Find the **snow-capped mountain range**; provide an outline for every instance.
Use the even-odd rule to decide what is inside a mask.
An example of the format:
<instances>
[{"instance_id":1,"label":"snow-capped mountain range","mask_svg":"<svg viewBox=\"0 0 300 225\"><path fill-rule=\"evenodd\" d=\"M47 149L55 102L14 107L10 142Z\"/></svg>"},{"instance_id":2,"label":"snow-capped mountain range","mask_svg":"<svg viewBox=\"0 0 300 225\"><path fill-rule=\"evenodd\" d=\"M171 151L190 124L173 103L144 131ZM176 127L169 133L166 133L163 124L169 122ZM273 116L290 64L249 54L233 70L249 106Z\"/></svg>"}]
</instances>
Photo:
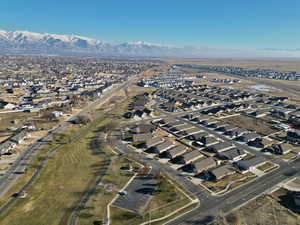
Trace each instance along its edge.
<instances>
[{"instance_id":1,"label":"snow-capped mountain range","mask_svg":"<svg viewBox=\"0 0 300 225\"><path fill-rule=\"evenodd\" d=\"M76 35L61 35L44 33L44 34L25 31L10 31L0 30L0 54L41 54L64 55L106 56L111 57L213 57L270 57L300 57L300 49L291 50L266 49L254 49L211 47L196 47L192 46L186 47L175 47L139 41L135 42L130 42L119 44L113 44L89 38Z\"/></svg>"},{"instance_id":2,"label":"snow-capped mountain range","mask_svg":"<svg viewBox=\"0 0 300 225\"><path fill-rule=\"evenodd\" d=\"M0 53L11 53L34 54L55 54L78 55L91 55L114 56L174 56L180 52L180 48L171 47L152 43L137 41L139 42L129 42L116 45L85 37L74 35L61 35L44 33L44 34L25 31L8 31L0 30Z\"/></svg>"}]
</instances>

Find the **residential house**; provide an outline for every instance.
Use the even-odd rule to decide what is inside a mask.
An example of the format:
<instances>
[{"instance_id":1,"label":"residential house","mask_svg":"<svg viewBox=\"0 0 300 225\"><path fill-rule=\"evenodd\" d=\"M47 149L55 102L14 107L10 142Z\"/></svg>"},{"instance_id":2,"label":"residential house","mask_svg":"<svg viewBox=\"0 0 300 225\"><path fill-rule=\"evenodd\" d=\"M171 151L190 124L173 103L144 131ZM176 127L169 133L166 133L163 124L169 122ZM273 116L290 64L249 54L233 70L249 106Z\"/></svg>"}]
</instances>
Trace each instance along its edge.
<instances>
[{"instance_id":1,"label":"residential house","mask_svg":"<svg viewBox=\"0 0 300 225\"><path fill-rule=\"evenodd\" d=\"M218 123L218 120L212 119L207 120L203 121L203 124L206 126L211 126L216 123Z\"/></svg>"},{"instance_id":2,"label":"residential house","mask_svg":"<svg viewBox=\"0 0 300 225\"><path fill-rule=\"evenodd\" d=\"M287 138L288 140L296 143L300 143L300 131L298 130L294 130L292 131L288 131L287 134Z\"/></svg>"},{"instance_id":3,"label":"residential house","mask_svg":"<svg viewBox=\"0 0 300 225\"><path fill-rule=\"evenodd\" d=\"M226 133L226 134L236 129L237 129L237 127L233 125L229 124L228 124L224 126L219 129L221 131L224 133Z\"/></svg>"},{"instance_id":4,"label":"residential house","mask_svg":"<svg viewBox=\"0 0 300 225\"><path fill-rule=\"evenodd\" d=\"M199 128L194 127L190 127L190 129L188 129L181 131L181 135L186 136L191 135L197 133L201 131Z\"/></svg>"},{"instance_id":5,"label":"residential house","mask_svg":"<svg viewBox=\"0 0 300 225\"><path fill-rule=\"evenodd\" d=\"M234 147L233 146L231 143L227 142L219 142L219 143L211 145L207 148L210 151L216 153L222 152L227 150Z\"/></svg>"},{"instance_id":6,"label":"residential house","mask_svg":"<svg viewBox=\"0 0 300 225\"><path fill-rule=\"evenodd\" d=\"M178 145L169 149L164 153L166 153L166 157L172 159L173 159L178 156L183 154L187 151L187 147L186 147L182 145Z\"/></svg>"},{"instance_id":7,"label":"residential house","mask_svg":"<svg viewBox=\"0 0 300 225\"><path fill-rule=\"evenodd\" d=\"M136 134L151 133L155 130L155 126L151 124L140 124L136 126L132 129L132 133Z\"/></svg>"},{"instance_id":8,"label":"residential house","mask_svg":"<svg viewBox=\"0 0 300 225\"><path fill-rule=\"evenodd\" d=\"M182 154L184 155L180 155L178 161L182 164L186 164L184 165L191 163L191 162L196 160L202 157L204 157L204 155L199 152L200 151L194 150L189 152Z\"/></svg>"},{"instance_id":9,"label":"residential house","mask_svg":"<svg viewBox=\"0 0 300 225\"><path fill-rule=\"evenodd\" d=\"M266 162L265 158L264 158L261 156L257 156L253 157L249 159L241 160L237 162L236 163L236 164L241 171L246 172L263 164Z\"/></svg>"},{"instance_id":10,"label":"residential house","mask_svg":"<svg viewBox=\"0 0 300 225\"><path fill-rule=\"evenodd\" d=\"M283 155L288 153L292 151L292 149L291 145L290 145L286 143L281 143L283 144L274 144L272 147L274 153L277 154Z\"/></svg>"},{"instance_id":11,"label":"residential house","mask_svg":"<svg viewBox=\"0 0 300 225\"><path fill-rule=\"evenodd\" d=\"M242 135L240 139L245 142L248 142L253 141L259 138L261 138L261 136L254 132L250 132L252 133L249 133Z\"/></svg>"},{"instance_id":12,"label":"residential house","mask_svg":"<svg viewBox=\"0 0 300 225\"><path fill-rule=\"evenodd\" d=\"M149 139L147 139L145 144L145 148L150 148L163 142L164 140L164 139L158 136L154 136L156 137L153 137Z\"/></svg>"},{"instance_id":13,"label":"residential house","mask_svg":"<svg viewBox=\"0 0 300 225\"><path fill-rule=\"evenodd\" d=\"M226 126L227 124L228 126L228 124L222 121L219 121L219 122L212 124L212 127L216 129L219 129Z\"/></svg>"},{"instance_id":14,"label":"residential house","mask_svg":"<svg viewBox=\"0 0 300 225\"><path fill-rule=\"evenodd\" d=\"M238 137L245 134L249 132L247 129L243 128L238 128L231 130L226 133L227 134L232 137L234 137L232 138Z\"/></svg>"},{"instance_id":15,"label":"residential house","mask_svg":"<svg viewBox=\"0 0 300 225\"><path fill-rule=\"evenodd\" d=\"M144 141L148 140L152 138L152 134L150 133L143 133L141 134L133 134L133 142L137 142Z\"/></svg>"},{"instance_id":16,"label":"residential house","mask_svg":"<svg viewBox=\"0 0 300 225\"><path fill-rule=\"evenodd\" d=\"M254 140L249 142L248 144L257 148L269 148L273 143L273 141L267 138L258 138Z\"/></svg>"},{"instance_id":17,"label":"residential house","mask_svg":"<svg viewBox=\"0 0 300 225\"><path fill-rule=\"evenodd\" d=\"M189 140L195 141L199 141L204 137L208 136L209 134L206 132L200 132L192 134L187 137Z\"/></svg>"},{"instance_id":18,"label":"residential house","mask_svg":"<svg viewBox=\"0 0 300 225\"><path fill-rule=\"evenodd\" d=\"M215 137L207 136L209 137L203 137L201 140L201 142L204 146L208 147L206 146L210 146L219 142L218 141Z\"/></svg>"},{"instance_id":19,"label":"residential house","mask_svg":"<svg viewBox=\"0 0 300 225\"><path fill-rule=\"evenodd\" d=\"M163 142L150 148L149 150L148 148L148 151L156 154L160 154L165 151L169 149L174 146L174 143L170 141L166 141L164 142Z\"/></svg>"},{"instance_id":20,"label":"residential house","mask_svg":"<svg viewBox=\"0 0 300 225\"><path fill-rule=\"evenodd\" d=\"M170 130L169 128L170 131L176 133L176 132L186 130L191 128L193 127L189 124L182 124L171 128Z\"/></svg>"},{"instance_id":21,"label":"residential house","mask_svg":"<svg viewBox=\"0 0 300 225\"><path fill-rule=\"evenodd\" d=\"M220 158L225 160L236 161L240 160L246 156L248 154L242 149L237 148L233 148L222 152L218 152L218 157L220 157Z\"/></svg>"},{"instance_id":22,"label":"residential house","mask_svg":"<svg viewBox=\"0 0 300 225\"><path fill-rule=\"evenodd\" d=\"M249 114L250 115L257 118L265 116L270 114L270 109L259 109L261 110L257 110Z\"/></svg>"},{"instance_id":23,"label":"residential house","mask_svg":"<svg viewBox=\"0 0 300 225\"><path fill-rule=\"evenodd\" d=\"M230 165L226 165L228 164L224 165L223 165L213 169L209 171L209 173L214 180L219 180L223 178L232 174L236 173L236 170Z\"/></svg>"},{"instance_id":24,"label":"residential house","mask_svg":"<svg viewBox=\"0 0 300 225\"><path fill-rule=\"evenodd\" d=\"M209 158L202 159L191 164L193 173L197 174L202 173L202 172L214 167L217 166L217 162L215 161L213 157L207 157Z\"/></svg>"}]
</instances>

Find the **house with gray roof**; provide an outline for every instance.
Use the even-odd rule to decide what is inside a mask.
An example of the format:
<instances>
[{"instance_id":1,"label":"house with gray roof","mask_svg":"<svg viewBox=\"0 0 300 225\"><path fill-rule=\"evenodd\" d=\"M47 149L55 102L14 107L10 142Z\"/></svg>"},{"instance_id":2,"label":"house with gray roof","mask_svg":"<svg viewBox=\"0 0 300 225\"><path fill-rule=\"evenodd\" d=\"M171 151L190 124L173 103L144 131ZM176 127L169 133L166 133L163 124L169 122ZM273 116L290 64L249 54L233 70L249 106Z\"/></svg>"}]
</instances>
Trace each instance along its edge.
<instances>
[{"instance_id":1,"label":"house with gray roof","mask_svg":"<svg viewBox=\"0 0 300 225\"><path fill-rule=\"evenodd\" d=\"M208 133L203 131L204 132L200 132L192 134L187 137L189 140L195 141L199 141L204 137L209 136L209 135Z\"/></svg>"},{"instance_id":2,"label":"house with gray roof","mask_svg":"<svg viewBox=\"0 0 300 225\"><path fill-rule=\"evenodd\" d=\"M237 162L236 163L236 164L241 171L246 172L263 164L266 162L266 159L261 156L256 156L254 157L253 157L249 159L241 160Z\"/></svg>"},{"instance_id":3,"label":"house with gray roof","mask_svg":"<svg viewBox=\"0 0 300 225\"><path fill-rule=\"evenodd\" d=\"M191 164L193 173L198 174L209 169L214 167L217 166L217 162L215 161L213 157L207 157L209 158L205 158L198 161L195 161L195 162Z\"/></svg>"},{"instance_id":4,"label":"house with gray roof","mask_svg":"<svg viewBox=\"0 0 300 225\"><path fill-rule=\"evenodd\" d=\"M146 142L145 146L146 148L150 148L156 145L158 145L158 144L163 142L164 140L164 139L158 136L154 136L156 137L152 137L151 139L147 139Z\"/></svg>"},{"instance_id":5,"label":"house with gray roof","mask_svg":"<svg viewBox=\"0 0 300 225\"><path fill-rule=\"evenodd\" d=\"M184 165L191 163L191 162L196 160L202 157L204 157L204 155L198 151L196 150L195 150L185 153L184 154L179 156L179 160L178 161L182 164L186 164Z\"/></svg>"},{"instance_id":6,"label":"house with gray roof","mask_svg":"<svg viewBox=\"0 0 300 225\"><path fill-rule=\"evenodd\" d=\"M146 133L142 134L133 134L133 142L145 141L150 139L152 138L152 134L150 133Z\"/></svg>"},{"instance_id":7,"label":"house with gray roof","mask_svg":"<svg viewBox=\"0 0 300 225\"><path fill-rule=\"evenodd\" d=\"M292 151L292 148L290 144L284 143L280 143L282 144L276 144L272 145L273 152L276 154L278 154L283 155L288 153Z\"/></svg>"},{"instance_id":8,"label":"house with gray roof","mask_svg":"<svg viewBox=\"0 0 300 225\"><path fill-rule=\"evenodd\" d=\"M259 138L260 138L262 137L258 134L254 132L250 132L252 133L249 133L242 135L240 139L245 142L248 142L253 141Z\"/></svg>"},{"instance_id":9,"label":"house with gray roof","mask_svg":"<svg viewBox=\"0 0 300 225\"><path fill-rule=\"evenodd\" d=\"M218 157L225 160L236 161L240 160L246 156L248 154L242 149L237 148L233 148L222 152L218 152Z\"/></svg>"},{"instance_id":10,"label":"house with gray roof","mask_svg":"<svg viewBox=\"0 0 300 225\"><path fill-rule=\"evenodd\" d=\"M212 145L207 148L210 151L216 153L222 152L227 150L234 147L233 146L231 143L227 142L220 142L216 144L214 144Z\"/></svg>"},{"instance_id":11,"label":"house with gray roof","mask_svg":"<svg viewBox=\"0 0 300 225\"><path fill-rule=\"evenodd\" d=\"M164 153L166 153L166 157L172 159L173 159L178 156L183 154L187 151L187 147L186 147L183 145L178 145L169 149Z\"/></svg>"},{"instance_id":12,"label":"house with gray roof","mask_svg":"<svg viewBox=\"0 0 300 225\"><path fill-rule=\"evenodd\" d=\"M219 180L225 177L233 174L237 172L236 171L233 167L233 166L226 164L227 165L223 165L213 169L209 171L209 173L214 180Z\"/></svg>"},{"instance_id":13,"label":"house with gray roof","mask_svg":"<svg viewBox=\"0 0 300 225\"><path fill-rule=\"evenodd\" d=\"M160 154L165 151L169 149L174 146L174 143L170 141L165 141L161 143L152 147L149 149L148 149L149 151L154 153L156 154Z\"/></svg>"},{"instance_id":14,"label":"house with gray roof","mask_svg":"<svg viewBox=\"0 0 300 225\"><path fill-rule=\"evenodd\" d=\"M206 146L210 146L219 142L218 141L215 137L207 136L209 137L203 137L201 140L201 142L204 146L208 147Z\"/></svg>"}]
</instances>

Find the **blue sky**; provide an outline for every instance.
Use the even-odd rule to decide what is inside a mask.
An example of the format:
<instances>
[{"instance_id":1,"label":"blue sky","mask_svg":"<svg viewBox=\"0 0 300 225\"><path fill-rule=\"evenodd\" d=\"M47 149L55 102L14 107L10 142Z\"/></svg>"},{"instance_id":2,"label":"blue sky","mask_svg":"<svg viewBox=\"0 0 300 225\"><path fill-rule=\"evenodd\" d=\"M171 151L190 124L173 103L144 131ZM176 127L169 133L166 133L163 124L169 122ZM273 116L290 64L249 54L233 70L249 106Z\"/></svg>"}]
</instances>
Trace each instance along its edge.
<instances>
[{"instance_id":1,"label":"blue sky","mask_svg":"<svg viewBox=\"0 0 300 225\"><path fill-rule=\"evenodd\" d=\"M126 0L86 0L82 1L72 0L53 0L49 1L33 0L2 0L0 4L0 29L11 30L26 30L44 33L77 34L115 43L138 40L166 44L182 46L210 46L236 48L281 48L295 49L300 48L300 0L294 0L202 0Z\"/></svg>"}]
</instances>

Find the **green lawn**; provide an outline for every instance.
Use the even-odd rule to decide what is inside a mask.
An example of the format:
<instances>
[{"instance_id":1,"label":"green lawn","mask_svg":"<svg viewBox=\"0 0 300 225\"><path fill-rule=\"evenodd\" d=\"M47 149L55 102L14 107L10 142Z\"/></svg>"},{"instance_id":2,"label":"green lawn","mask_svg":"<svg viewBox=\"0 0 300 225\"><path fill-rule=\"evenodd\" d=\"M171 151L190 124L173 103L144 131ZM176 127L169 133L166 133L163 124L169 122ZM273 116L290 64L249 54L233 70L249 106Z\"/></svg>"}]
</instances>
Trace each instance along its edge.
<instances>
[{"instance_id":1,"label":"green lawn","mask_svg":"<svg viewBox=\"0 0 300 225\"><path fill-rule=\"evenodd\" d=\"M49 224L50 220L52 225L66 225L70 214L76 203L80 198L90 182L101 169L101 164L104 159L104 155L95 154L94 150L90 148L90 141L95 135L94 130L109 121L100 119L91 124L89 128L81 128L82 136L71 143L67 144L61 149L50 159L37 180L35 184L31 185L28 191L28 196L24 199L18 199L15 205L8 211L4 214L0 216L0 225L18 225L22 224L35 225Z\"/></svg>"}]
</instances>

